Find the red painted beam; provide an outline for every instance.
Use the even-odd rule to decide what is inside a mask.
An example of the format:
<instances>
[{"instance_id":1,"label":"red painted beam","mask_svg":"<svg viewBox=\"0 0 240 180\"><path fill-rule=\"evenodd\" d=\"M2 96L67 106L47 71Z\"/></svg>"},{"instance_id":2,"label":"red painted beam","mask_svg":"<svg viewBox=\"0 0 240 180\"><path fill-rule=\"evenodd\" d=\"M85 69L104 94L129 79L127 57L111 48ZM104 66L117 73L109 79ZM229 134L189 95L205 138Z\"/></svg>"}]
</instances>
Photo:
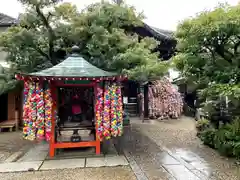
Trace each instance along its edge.
<instances>
[{"instance_id":1,"label":"red painted beam","mask_svg":"<svg viewBox=\"0 0 240 180\"><path fill-rule=\"evenodd\" d=\"M95 86L95 82L94 82L87 84L65 84L62 82L57 82L54 84L58 87L91 87Z\"/></svg>"},{"instance_id":2,"label":"red painted beam","mask_svg":"<svg viewBox=\"0 0 240 180\"><path fill-rule=\"evenodd\" d=\"M84 147L96 147L97 145L97 141L87 141L85 142L71 143L72 142L66 143L56 143L53 145L55 149L67 148L71 148Z\"/></svg>"}]
</instances>

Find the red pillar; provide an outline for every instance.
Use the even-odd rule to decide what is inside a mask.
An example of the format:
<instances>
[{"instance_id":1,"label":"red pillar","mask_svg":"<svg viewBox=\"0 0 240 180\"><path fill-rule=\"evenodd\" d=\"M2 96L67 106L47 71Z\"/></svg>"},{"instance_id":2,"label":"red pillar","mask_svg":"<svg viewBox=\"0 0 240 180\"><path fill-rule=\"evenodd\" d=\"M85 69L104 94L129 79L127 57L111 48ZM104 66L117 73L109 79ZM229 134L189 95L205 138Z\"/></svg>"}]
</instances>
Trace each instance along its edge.
<instances>
[{"instance_id":1,"label":"red pillar","mask_svg":"<svg viewBox=\"0 0 240 180\"><path fill-rule=\"evenodd\" d=\"M97 127L96 116L95 118L95 122L96 136L96 153L98 156L101 152L101 147L100 149L101 143L101 142L98 137L97 133L98 125ZM94 87L95 101L95 112L94 112L96 115L96 107L97 97L97 93L98 83L96 83Z\"/></svg>"},{"instance_id":2,"label":"red pillar","mask_svg":"<svg viewBox=\"0 0 240 180\"><path fill-rule=\"evenodd\" d=\"M49 145L50 145L50 150L49 155L50 157L54 157L55 153L55 146L54 146L56 142L55 141L55 116L56 102L57 98L56 97L56 88L52 83L52 81L50 85L51 90L52 102L53 100L52 105L52 113L51 111L52 116L51 127L51 137Z\"/></svg>"}]
</instances>

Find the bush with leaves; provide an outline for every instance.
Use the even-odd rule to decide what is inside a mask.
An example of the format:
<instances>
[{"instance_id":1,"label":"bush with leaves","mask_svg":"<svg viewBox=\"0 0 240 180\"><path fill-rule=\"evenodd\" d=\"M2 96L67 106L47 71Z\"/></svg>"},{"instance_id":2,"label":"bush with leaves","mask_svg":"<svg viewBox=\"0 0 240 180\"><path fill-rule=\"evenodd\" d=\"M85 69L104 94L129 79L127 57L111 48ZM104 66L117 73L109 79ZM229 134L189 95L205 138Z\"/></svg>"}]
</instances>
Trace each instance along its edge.
<instances>
[{"instance_id":1,"label":"bush with leaves","mask_svg":"<svg viewBox=\"0 0 240 180\"><path fill-rule=\"evenodd\" d=\"M203 143L215 149L216 149L223 155L231 157L235 157L240 158L240 119L237 119L230 123L220 125L219 129L217 129L210 127L202 131L200 131L199 136Z\"/></svg>"},{"instance_id":2,"label":"bush with leaves","mask_svg":"<svg viewBox=\"0 0 240 180\"><path fill-rule=\"evenodd\" d=\"M201 140L202 140L205 145L207 145L212 148L215 148L215 143L214 141L216 133L217 130L213 128L209 128L207 129L206 129L199 133L199 136Z\"/></svg>"},{"instance_id":3,"label":"bush with leaves","mask_svg":"<svg viewBox=\"0 0 240 180\"><path fill-rule=\"evenodd\" d=\"M191 18L187 19L181 23L179 25L176 32L176 37L178 41L178 54L173 59L177 68L181 73L186 82L190 82L195 85L197 90L201 90L203 91L200 97L204 101L208 100L208 105L214 107L207 110L210 115L210 119L218 128L219 124L218 121L225 123L227 123L240 115L238 110L240 106L240 25L240 3L236 6L232 6L225 4L219 6L212 10L204 11ZM223 107L221 98L227 96L230 105Z\"/></svg>"},{"instance_id":4,"label":"bush with leaves","mask_svg":"<svg viewBox=\"0 0 240 180\"><path fill-rule=\"evenodd\" d=\"M237 118L240 117L240 111L239 113L240 105L240 98L239 94L240 86L238 85L234 85L234 86L227 84L229 85L221 84L214 84L200 91L200 93L199 93L201 97L206 99L206 102L202 103L203 109L208 115L208 117L211 122L214 126L216 128L218 128L221 123L225 124L228 123Z\"/></svg>"},{"instance_id":5,"label":"bush with leaves","mask_svg":"<svg viewBox=\"0 0 240 180\"><path fill-rule=\"evenodd\" d=\"M195 85L196 90L199 91L199 98L204 102L203 109L207 115L210 121L210 127L204 130L199 131L199 136L203 142L211 147L216 149L223 154L230 156L240 157L240 110L240 27L240 4L233 6L225 4L221 5L210 11L204 11L191 18L184 21L178 26L176 33L176 37L178 41L178 53L173 60L177 68L181 73L186 82L190 82ZM202 125L197 128L201 129Z\"/></svg>"},{"instance_id":6,"label":"bush with leaves","mask_svg":"<svg viewBox=\"0 0 240 180\"><path fill-rule=\"evenodd\" d=\"M210 121L206 119L201 119L197 121L196 124L196 128L198 132L201 132L209 128L210 126Z\"/></svg>"}]
</instances>

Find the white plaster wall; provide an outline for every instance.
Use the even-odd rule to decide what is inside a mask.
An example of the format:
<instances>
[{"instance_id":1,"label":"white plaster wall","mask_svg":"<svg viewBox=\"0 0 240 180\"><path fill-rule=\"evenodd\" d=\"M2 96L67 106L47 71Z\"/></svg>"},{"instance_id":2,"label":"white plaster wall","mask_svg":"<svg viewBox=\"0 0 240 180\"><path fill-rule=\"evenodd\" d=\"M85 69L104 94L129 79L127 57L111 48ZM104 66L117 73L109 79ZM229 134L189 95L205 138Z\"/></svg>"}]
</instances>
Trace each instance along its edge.
<instances>
[{"instance_id":1,"label":"white plaster wall","mask_svg":"<svg viewBox=\"0 0 240 180\"><path fill-rule=\"evenodd\" d=\"M9 67L8 63L6 61L7 53L1 50L3 49L0 47L0 65L2 65L4 67ZM0 27L0 33L5 31L7 28L8 27Z\"/></svg>"}]
</instances>

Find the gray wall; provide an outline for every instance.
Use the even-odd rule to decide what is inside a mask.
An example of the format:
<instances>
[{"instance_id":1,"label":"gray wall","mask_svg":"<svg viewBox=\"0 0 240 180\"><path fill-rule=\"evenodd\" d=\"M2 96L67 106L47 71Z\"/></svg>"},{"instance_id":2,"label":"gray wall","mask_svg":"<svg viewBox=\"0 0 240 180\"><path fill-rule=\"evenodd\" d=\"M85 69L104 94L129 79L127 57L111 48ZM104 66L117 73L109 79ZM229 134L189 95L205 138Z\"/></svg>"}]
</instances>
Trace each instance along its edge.
<instances>
[{"instance_id":1,"label":"gray wall","mask_svg":"<svg viewBox=\"0 0 240 180\"><path fill-rule=\"evenodd\" d=\"M2 49L0 46L0 62L4 62L6 58L7 54L8 53L6 53L1 50ZM7 28L8 27L0 27L0 33L5 31Z\"/></svg>"}]
</instances>

